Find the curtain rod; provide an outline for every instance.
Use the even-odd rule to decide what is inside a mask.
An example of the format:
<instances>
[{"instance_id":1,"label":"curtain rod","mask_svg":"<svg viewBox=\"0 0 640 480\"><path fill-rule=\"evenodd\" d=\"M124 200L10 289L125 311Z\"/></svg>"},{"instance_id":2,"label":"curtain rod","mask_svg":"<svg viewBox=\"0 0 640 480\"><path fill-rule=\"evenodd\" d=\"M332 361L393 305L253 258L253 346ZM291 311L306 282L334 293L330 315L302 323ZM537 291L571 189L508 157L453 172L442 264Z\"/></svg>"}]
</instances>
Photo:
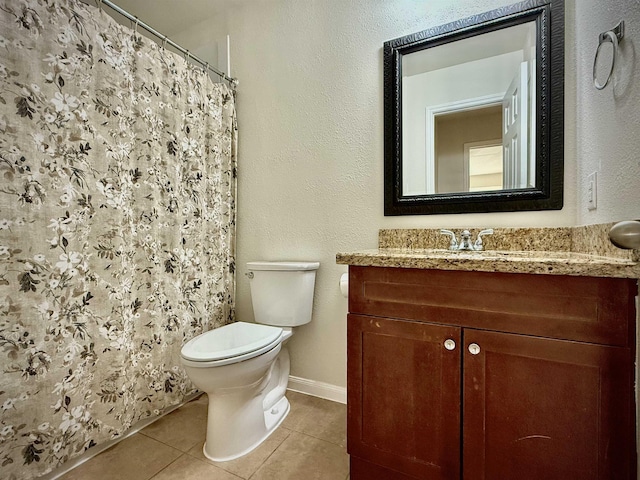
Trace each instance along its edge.
<instances>
[{"instance_id":1,"label":"curtain rod","mask_svg":"<svg viewBox=\"0 0 640 480\"><path fill-rule=\"evenodd\" d=\"M166 42L185 55L185 58L190 58L201 64L205 68L212 71L217 75L227 81L235 88L239 83L237 79L228 76L223 72L209 65L209 63L192 54L186 49L182 47L144 22L140 21L139 18L131 14L111 1L109 0L97 0L97 2L100 6L104 4L128 19L134 22L136 26L140 26L163 42L163 47Z\"/></svg>"}]
</instances>

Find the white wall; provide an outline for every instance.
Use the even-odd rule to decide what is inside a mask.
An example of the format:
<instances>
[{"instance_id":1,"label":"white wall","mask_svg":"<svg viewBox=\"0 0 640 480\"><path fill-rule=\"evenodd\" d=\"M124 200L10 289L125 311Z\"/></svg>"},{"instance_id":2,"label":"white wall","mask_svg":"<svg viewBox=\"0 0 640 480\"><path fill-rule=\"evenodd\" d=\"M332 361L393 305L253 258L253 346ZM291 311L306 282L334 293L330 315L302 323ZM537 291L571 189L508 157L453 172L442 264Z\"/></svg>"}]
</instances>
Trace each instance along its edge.
<instances>
[{"instance_id":1,"label":"white wall","mask_svg":"<svg viewBox=\"0 0 640 480\"><path fill-rule=\"evenodd\" d=\"M272 0L237 4L225 17L207 20L190 28L191 37L199 31L230 33L232 74L240 79L238 93L239 145L238 256L237 318L250 321L253 317L244 265L249 260L303 259L320 261L312 324L299 328L290 343L293 375L341 386L346 383L346 322L347 300L339 295L338 278L348 268L335 264L335 252L376 247L379 228L563 226L576 224L575 87L575 55L572 27L568 26L566 112L565 208L560 211L461 215L383 217L383 74L382 45L384 41L512 3L508 0L421 0ZM198 45L185 45L195 51Z\"/></svg>"},{"instance_id":2,"label":"white wall","mask_svg":"<svg viewBox=\"0 0 640 480\"><path fill-rule=\"evenodd\" d=\"M579 120L577 127L578 181L580 186L577 223L582 225L640 218L640 0L580 0L568 8L568 14L574 17L576 25L577 79L577 93L576 116ZM595 90L592 80L592 69L599 33L614 27L621 18L625 20L626 34L621 42L614 80L602 91ZM592 212L587 210L587 175L597 171L598 181L597 209Z\"/></svg>"},{"instance_id":3,"label":"white wall","mask_svg":"<svg viewBox=\"0 0 640 480\"><path fill-rule=\"evenodd\" d=\"M426 109L462 101L466 101L489 96L504 96L520 67L524 55L522 50L473 61L412 76L403 76L402 81L403 102L402 106L403 146L403 195L420 195L428 192L427 177L434 174L426 169L427 142L427 129L435 127L427 124ZM449 192L462 190L438 190Z\"/></svg>"}]
</instances>

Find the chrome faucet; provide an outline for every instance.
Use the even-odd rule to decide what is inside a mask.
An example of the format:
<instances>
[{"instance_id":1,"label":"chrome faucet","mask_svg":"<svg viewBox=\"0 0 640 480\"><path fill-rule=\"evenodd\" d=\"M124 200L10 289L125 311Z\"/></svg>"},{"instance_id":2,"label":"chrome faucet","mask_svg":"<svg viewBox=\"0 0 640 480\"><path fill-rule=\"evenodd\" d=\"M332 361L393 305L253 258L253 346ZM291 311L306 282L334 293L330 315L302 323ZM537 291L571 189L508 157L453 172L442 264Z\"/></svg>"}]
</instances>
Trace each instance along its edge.
<instances>
[{"instance_id":1,"label":"chrome faucet","mask_svg":"<svg viewBox=\"0 0 640 480\"><path fill-rule=\"evenodd\" d=\"M460 240L458 248L460 250L474 250L474 249L471 244L471 235L469 231L467 230L463 230L460 235Z\"/></svg>"},{"instance_id":2,"label":"chrome faucet","mask_svg":"<svg viewBox=\"0 0 640 480\"><path fill-rule=\"evenodd\" d=\"M484 249L482 236L493 234L493 229L486 229L479 232L475 241L476 242L471 243L471 233L467 230L462 230L459 243L457 239L455 233L450 230L441 229L439 233L450 236L450 243L449 250L458 251L470 250L471 251L481 251Z\"/></svg>"}]
</instances>

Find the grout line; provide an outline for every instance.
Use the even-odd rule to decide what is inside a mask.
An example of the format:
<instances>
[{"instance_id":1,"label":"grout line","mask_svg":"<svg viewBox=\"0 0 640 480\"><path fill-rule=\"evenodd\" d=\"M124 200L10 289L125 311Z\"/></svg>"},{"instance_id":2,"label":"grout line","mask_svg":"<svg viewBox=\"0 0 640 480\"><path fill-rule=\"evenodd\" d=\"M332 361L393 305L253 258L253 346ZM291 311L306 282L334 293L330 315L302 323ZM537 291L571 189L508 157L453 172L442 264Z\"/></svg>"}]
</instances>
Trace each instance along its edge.
<instances>
[{"instance_id":1,"label":"grout line","mask_svg":"<svg viewBox=\"0 0 640 480\"><path fill-rule=\"evenodd\" d=\"M246 480L251 480L265 463L274 455L290 436L292 431L291 429L282 426L277 428L282 428L288 431L289 432L286 436L271 453L264 460L255 470Z\"/></svg>"},{"instance_id":2,"label":"grout line","mask_svg":"<svg viewBox=\"0 0 640 480\"><path fill-rule=\"evenodd\" d=\"M175 447L150 436L140 433L142 432L138 432L132 436L139 435L143 435L147 438L153 441L172 449L173 450L175 450L180 453L179 457L186 452L184 452L178 448Z\"/></svg>"},{"instance_id":3,"label":"grout line","mask_svg":"<svg viewBox=\"0 0 640 480\"><path fill-rule=\"evenodd\" d=\"M190 450L200 442L201 440L196 441L193 445L187 449L183 450L180 448L165 442L154 437L148 434L146 434L141 431L136 433L141 434L148 438L149 438L155 441L178 451L184 454L187 454L189 450Z\"/></svg>"},{"instance_id":4,"label":"grout line","mask_svg":"<svg viewBox=\"0 0 640 480\"><path fill-rule=\"evenodd\" d=\"M190 453L189 452L194 449L192 448L194 447L200 443L199 441L198 443L189 449L189 451L185 452L184 453L192 458L194 458L197 460L202 460L208 463L212 461L207 458L206 456L204 459L204 460L201 458L195 455L197 455L198 454ZM202 449L198 450L196 450L200 453L202 453Z\"/></svg>"},{"instance_id":5,"label":"grout line","mask_svg":"<svg viewBox=\"0 0 640 480\"><path fill-rule=\"evenodd\" d=\"M294 432L302 434L315 439L320 440L333 445L337 446L341 448L346 448L346 444L342 445L333 441L329 440L320 437L298 429L290 427L284 427Z\"/></svg>"},{"instance_id":6,"label":"grout line","mask_svg":"<svg viewBox=\"0 0 640 480\"><path fill-rule=\"evenodd\" d=\"M299 431L296 431L296 432L311 438L322 441L331 445L337 446L340 448L344 448L346 452L346 445L344 445L344 446L326 439L318 437L314 435L307 433Z\"/></svg>"},{"instance_id":7,"label":"grout line","mask_svg":"<svg viewBox=\"0 0 640 480\"><path fill-rule=\"evenodd\" d=\"M288 438L290 437L290 433L281 443L265 460L247 480L251 480L255 478L255 476L263 465L274 455L275 455ZM290 429L288 430L313 439L321 441L330 445L337 446L344 449L346 454L346 447L341 447L341 446L320 438L301 432ZM350 480L350 471L345 478L345 480Z\"/></svg>"},{"instance_id":8,"label":"grout line","mask_svg":"<svg viewBox=\"0 0 640 480\"><path fill-rule=\"evenodd\" d=\"M296 425L292 426L286 426L287 429L293 431L297 433L303 434L316 439L324 441L342 448L346 448L346 432L345 435L345 445L342 445L333 441L322 438L302 430ZM310 412L308 413L312 413L314 412ZM346 420L345 418L345 422L346 424Z\"/></svg>"},{"instance_id":9,"label":"grout line","mask_svg":"<svg viewBox=\"0 0 640 480\"><path fill-rule=\"evenodd\" d=\"M148 480L152 480L155 478L162 472L185 455L183 452L182 454L178 456L175 460L171 462L157 472L151 477L150 476Z\"/></svg>"},{"instance_id":10,"label":"grout line","mask_svg":"<svg viewBox=\"0 0 640 480\"><path fill-rule=\"evenodd\" d=\"M341 443L336 443L332 441L307 433L303 432L297 432L310 437L319 440L323 441L332 445L337 446L346 450L346 444L344 445L339 444Z\"/></svg>"},{"instance_id":11,"label":"grout line","mask_svg":"<svg viewBox=\"0 0 640 480\"><path fill-rule=\"evenodd\" d=\"M158 476L158 475L180 459L186 456L193 460L195 460L199 463L202 463L207 465L218 469L223 471L228 474L240 480L246 480L241 477L231 472L229 472L214 465L186 453L183 453L177 458L169 464L163 468L147 480L152 480ZM182 477L177 477L180 478Z\"/></svg>"}]
</instances>

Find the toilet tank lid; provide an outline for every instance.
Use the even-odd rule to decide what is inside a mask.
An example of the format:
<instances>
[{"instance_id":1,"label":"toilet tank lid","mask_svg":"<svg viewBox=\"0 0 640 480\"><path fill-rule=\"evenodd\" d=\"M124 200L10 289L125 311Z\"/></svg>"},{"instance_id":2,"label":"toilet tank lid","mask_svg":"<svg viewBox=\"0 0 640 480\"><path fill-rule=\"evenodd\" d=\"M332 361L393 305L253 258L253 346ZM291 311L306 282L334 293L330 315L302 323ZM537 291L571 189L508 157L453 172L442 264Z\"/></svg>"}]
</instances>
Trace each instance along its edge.
<instances>
[{"instance_id":1,"label":"toilet tank lid","mask_svg":"<svg viewBox=\"0 0 640 480\"><path fill-rule=\"evenodd\" d=\"M287 270L290 271L296 271L317 270L321 266L319 262L288 261L275 262L262 261L257 261L253 262L248 262L247 266L249 270L281 271Z\"/></svg>"}]
</instances>

